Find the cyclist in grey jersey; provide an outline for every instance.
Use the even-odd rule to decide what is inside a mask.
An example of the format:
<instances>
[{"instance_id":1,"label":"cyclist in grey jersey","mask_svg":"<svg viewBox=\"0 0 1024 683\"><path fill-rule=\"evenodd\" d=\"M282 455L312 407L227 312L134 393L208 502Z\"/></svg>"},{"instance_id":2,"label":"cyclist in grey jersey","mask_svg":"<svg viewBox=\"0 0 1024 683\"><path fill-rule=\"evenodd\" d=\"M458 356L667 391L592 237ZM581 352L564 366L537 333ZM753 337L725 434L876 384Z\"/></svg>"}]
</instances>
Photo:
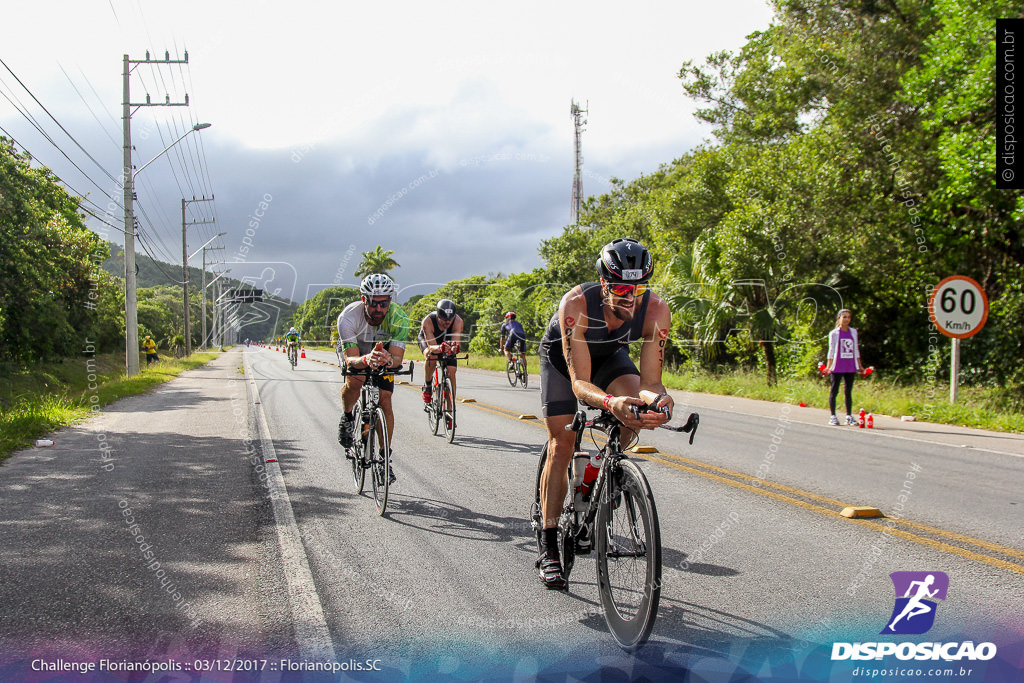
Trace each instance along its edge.
<instances>
[{"instance_id":1,"label":"cyclist in grey jersey","mask_svg":"<svg viewBox=\"0 0 1024 683\"><path fill-rule=\"evenodd\" d=\"M385 367L399 369L403 361L406 343L409 337L409 320L403 309L391 300L397 289L394 283L387 275L373 274L365 277L360 286L361 300L348 305L339 316L337 323L341 359L348 368L356 370ZM339 429L339 443L348 450L353 442L352 426L354 422L353 410L366 377L347 375L342 392L343 414ZM387 379L380 383L380 406L384 412L390 441L394 431L394 417L392 405L393 379Z\"/></svg>"}]
</instances>

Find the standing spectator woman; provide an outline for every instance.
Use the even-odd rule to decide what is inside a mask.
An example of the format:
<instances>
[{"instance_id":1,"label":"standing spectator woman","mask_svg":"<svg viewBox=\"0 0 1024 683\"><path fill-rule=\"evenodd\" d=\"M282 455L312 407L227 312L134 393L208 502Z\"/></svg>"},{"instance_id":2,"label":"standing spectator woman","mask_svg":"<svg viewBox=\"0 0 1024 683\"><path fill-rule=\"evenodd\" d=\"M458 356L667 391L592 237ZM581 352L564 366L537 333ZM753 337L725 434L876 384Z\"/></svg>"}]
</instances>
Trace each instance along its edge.
<instances>
[{"instance_id":1,"label":"standing spectator woman","mask_svg":"<svg viewBox=\"0 0 1024 683\"><path fill-rule=\"evenodd\" d=\"M844 393L846 412L846 424L855 426L857 422L852 415L852 390L855 374L862 370L857 330L849 326L852 317L850 309L841 309L837 315L836 327L829 333L828 363L826 371L830 376L831 384L829 399L830 425L840 425L836 413L836 399L841 381L844 385Z\"/></svg>"}]
</instances>

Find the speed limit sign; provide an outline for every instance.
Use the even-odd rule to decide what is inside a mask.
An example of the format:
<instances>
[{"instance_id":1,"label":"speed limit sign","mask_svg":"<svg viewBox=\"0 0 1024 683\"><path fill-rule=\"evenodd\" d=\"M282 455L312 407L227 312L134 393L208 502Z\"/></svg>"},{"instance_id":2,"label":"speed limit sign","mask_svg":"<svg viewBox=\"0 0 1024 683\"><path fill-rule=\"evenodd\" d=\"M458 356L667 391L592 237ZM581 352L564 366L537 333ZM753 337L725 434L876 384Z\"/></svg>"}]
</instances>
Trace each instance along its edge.
<instances>
[{"instance_id":1,"label":"speed limit sign","mask_svg":"<svg viewBox=\"0 0 1024 683\"><path fill-rule=\"evenodd\" d=\"M944 335L957 339L965 339L977 333L984 325L987 319L989 308L987 297L984 291L976 281L966 276L956 275L944 279L935 287L929 298L928 307L930 319Z\"/></svg>"}]
</instances>

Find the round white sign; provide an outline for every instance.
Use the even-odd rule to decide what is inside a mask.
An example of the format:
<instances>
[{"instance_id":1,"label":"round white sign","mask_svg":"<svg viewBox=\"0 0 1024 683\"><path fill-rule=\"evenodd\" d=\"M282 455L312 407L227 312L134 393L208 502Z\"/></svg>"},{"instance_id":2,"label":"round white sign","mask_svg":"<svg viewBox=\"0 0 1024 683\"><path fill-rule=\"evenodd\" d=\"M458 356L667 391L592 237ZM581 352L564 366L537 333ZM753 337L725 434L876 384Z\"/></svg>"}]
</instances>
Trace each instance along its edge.
<instances>
[{"instance_id":1,"label":"round white sign","mask_svg":"<svg viewBox=\"0 0 1024 683\"><path fill-rule=\"evenodd\" d=\"M989 307L987 297L984 291L976 281L966 276L955 275L942 280L931 293L928 305L930 319L945 336L964 339L977 333L984 325L988 316Z\"/></svg>"}]
</instances>

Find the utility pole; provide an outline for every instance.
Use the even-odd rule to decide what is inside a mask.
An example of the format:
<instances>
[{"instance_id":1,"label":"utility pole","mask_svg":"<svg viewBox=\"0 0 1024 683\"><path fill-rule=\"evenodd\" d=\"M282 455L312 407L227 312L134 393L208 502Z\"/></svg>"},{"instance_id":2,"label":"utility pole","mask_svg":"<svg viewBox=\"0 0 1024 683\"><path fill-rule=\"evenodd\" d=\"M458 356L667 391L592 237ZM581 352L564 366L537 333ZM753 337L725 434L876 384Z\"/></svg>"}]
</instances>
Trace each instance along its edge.
<instances>
[{"instance_id":1,"label":"utility pole","mask_svg":"<svg viewBox=\"0 0 1024 683\"><path fill-rule=\"evenodd\" d=\"M189 106L187 93L183 103L172 103L168 94L164 103L153 103L148 94L144 103L131 103L130 90L131 64L188 64L187 51L183 60L171 60L167 51L165 60L151 60L147 50L145 60L131 60L128 54L123 54L123 193L125 246L124 250L125 270L126 365L126 372L129 377L138 374L140 370L137 310L137 285L135 267L135 221L133 208L134 194L134 182L132 162L131 122L132 108L147 106Z\"/></svg>"},{"instance_id":2,"label":"utility pole","mask_svg":"<svg viewBox=\"0 0 1024 683\"><path fill-rule=\"evenodd\" d=\"M582 181L582 168L581 135L588 120L583 118L583 114L589 113L587 109L581 109L575 100L571 100L571 114L574 121L575 137L574 135L575 169L572 190L572 198L570 218L572 223L578 222L580 213L583 194Z\"/></svg>"},{"instance_id":3,"label":"utility pole","mask_svg":"<svg viewBox=\"0 0 1024 683\"><path fill-rule=\"evenodd\" d=\"M219 323L220 289L220 279L232 270L230 268L218 274L210 283L204 285L204 296L203 301L205 307L205 289L217 283L217 295L213 302L214 311L213 316L213 326L212 337L215 342L218 338ZM204 332L204 349L206 343L205 334ZM227 233L222 233L217 236L221 236Z\"/></svg>"},{"instance_id":4,"label":"utility pole","mask_svg":"<svg viewBox=\"0 0 1024 683\"><path fill-rule=\"evenodd\" d=\"M188 200L182 198L181 203L182 225L183 280L184 322L184 345L186 358L191 353L190 334L190 315L188 277L188 271L187 234L186 229L187 225L214 223L216 220L205 220L186 223L186 205L190 203L211 201L215 198L209 198L194 199Z\"/></svg>"},{"instance_id":5,"label":"utility pole","mask_svg":"<svg viewBox=\"0 0 1024 683\"><path fill-rule=\"evenodd\" d=\"M207 344L207 326L206 303L207 299L206 268L206 263L205 252L208 250L224 249L224 247L209 247L204 245L202 248L202 286L201 291L202 295L201 302L201 308L202 324L201 328L202 336L201 349L205 349ZM223 235L227 233L219 233L214 239Z\"/></svg>"}]
</instances>

